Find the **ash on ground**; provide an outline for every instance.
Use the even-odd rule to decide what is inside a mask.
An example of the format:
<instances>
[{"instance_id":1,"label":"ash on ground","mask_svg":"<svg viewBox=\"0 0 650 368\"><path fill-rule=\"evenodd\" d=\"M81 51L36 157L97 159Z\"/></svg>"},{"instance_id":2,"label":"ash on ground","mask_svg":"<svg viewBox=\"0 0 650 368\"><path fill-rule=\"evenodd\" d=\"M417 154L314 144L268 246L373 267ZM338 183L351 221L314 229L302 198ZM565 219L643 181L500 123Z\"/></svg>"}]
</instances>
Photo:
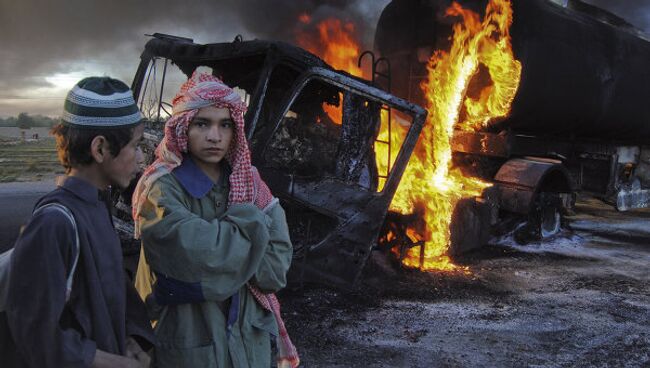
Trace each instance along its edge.
<instances>
[{"instance_id":1,"label":"ash on ground","mask_svg":"<svg viewBox=\"0 0 650 368\"><path fill-rule=\"evenodd\" d=\"M569 227L551 240L520 246L508 237L494 239L486 246L455 261L468 271L425 273L397 268L379 252L373 255L357 288L351 291L307 285L300 289L286 290L280 294L287 327L306 367L650 367L650 210L620 213L595 198L581 198L576 207L576 214L568 218Z\"/></svg>"}]
</instances>

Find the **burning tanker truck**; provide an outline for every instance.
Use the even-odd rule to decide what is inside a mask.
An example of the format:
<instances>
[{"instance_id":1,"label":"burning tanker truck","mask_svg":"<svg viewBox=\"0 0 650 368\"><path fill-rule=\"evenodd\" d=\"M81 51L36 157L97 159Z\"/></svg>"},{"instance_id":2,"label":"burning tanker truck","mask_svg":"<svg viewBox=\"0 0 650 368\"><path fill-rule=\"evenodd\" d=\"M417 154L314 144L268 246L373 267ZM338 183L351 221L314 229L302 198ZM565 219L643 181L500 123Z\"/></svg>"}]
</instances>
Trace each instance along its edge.
<instances>
[{"instance_id":1,"label":"burning tanker truck","mask_svg":"<svg viewBox=\"0 0 650 368\"><path fill-rule=\"evenodd\" d=\"M542 0L491 0L454 2L438 0L393 0L383 11L376 30L375 52L354 53L354 65L367 64L363 71L339 71L306 49L281 42L236 40L227 43L199 44L185 38L155 33L145 47L131 88L149 124L145 137L152 151L162 137L164 121L170 114L173 95L192 72L198 69L217 75L240 92L249 106L244 120L254 163L286 211L295 253L289 280L348 285L356 283L372 251L378 248L394 255L404 266L425 269L454 270L450 256L482 245L510 213L529 218L520 233L540 237L558 232L563 211L571 207L577 190L593 191L613 199L620 210L648 205L650 195L646 187L650 182L650 68L650 43L622 20L610 14L578 2L558 3ZM125 254L137 257L139 244L131 240L129 192L117 199L118 217L115 224L122 235Z\"/></svg>"},{"instance_id":2,"label":"burning tanker truck","mask_svg":"<svg viewBox=\"0 0 650 368\"><path fill-rule=\"evenodd\" d=\"M513 214L529 219L527 224L518 228L516 238L538 238L553 235L560 229L562 214L574 204L576 191L593 191L612 203L621 211L648 206L650 199L650 50L650 43L642 33L615 15L579 1L516 0L498 1L393 0L382 12L375 35L375 53L390 62L378 64L374 73L391 76L389 85L384 78L377 78L378 84L395 95L427 107L430 117L413 156L437 155L418 151L428 129L438 125L445 131L436 130L432 139L448 141L450 174L455 169L463 180L453 191L458 191L451 211L445 248L447 253L459 253L486 243L491 232ZM395 220L384 240L392 245L411 240L411 248L417 248L419 238L408 233L409 213L399 208L388 215ZM426 258L440 258L441 253L431 256L421 249L399 256L413 259L411 265L425 269ZM469 184L476 190L467 190L466 181L486 184Z\"/></svg>"}]
</instances>

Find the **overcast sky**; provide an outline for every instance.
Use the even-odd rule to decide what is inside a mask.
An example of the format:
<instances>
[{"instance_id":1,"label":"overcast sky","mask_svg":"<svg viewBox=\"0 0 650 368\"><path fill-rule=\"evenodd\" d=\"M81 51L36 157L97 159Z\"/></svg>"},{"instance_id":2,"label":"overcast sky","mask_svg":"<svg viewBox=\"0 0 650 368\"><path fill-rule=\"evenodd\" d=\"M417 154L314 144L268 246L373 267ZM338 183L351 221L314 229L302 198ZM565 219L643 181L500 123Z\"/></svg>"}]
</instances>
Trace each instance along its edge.
<instances>
[{"instance_id":1,"label":"overcast sky","mask_svg":"<svg viewBox=\"0 0 650 368\"><path fill-rule=\"evenodd\" d=\"M391 0L135 0L98 1L94 0L0 0L0 117L14 116L21 112L56 116L60 114L66 91L80 79L92 75L109 75L121 79L130 84L139 60L139 55L148 38L144 34L158 32L190 37L199 43L229 41L239 34L246 38L293 40L299 14L307 12L317 19L332 16L352 20L358 25L367 48L371 47L375 24L383 7ZM587 0L609 9L647 32L650 31L650 0Z\"/></svg>"}]
</instances>

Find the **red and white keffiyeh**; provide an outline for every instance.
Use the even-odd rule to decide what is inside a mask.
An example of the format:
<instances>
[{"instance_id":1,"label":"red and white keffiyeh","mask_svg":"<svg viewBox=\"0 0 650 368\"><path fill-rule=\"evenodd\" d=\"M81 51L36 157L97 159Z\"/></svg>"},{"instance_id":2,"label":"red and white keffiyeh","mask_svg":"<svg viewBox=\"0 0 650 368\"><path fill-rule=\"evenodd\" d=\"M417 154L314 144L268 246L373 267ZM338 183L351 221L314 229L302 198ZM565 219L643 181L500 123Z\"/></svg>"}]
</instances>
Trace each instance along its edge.
<instances>
[{"instance_id":1,"label":"red and white keffiyeh","mask_svg":"<svg viewBox=\"0 0 650 368\"><path fill-rule=\"evenodd\" d=\"M172 115L165 124L163 139L156 149L154 162L146 168L135 189L132 201L132 213L135 225L134 234L136 238L140 238L140 227L139 214L153 183L162 176L169 173L182 163L183 153L187 152L189 125L201 107L211 106L229 109L231 117L235 124L235 134L225 158L231 167L232 171L229 177L230 187L228 205L247 203L252 203L262 210L269 208L274 203L274 198L269 188L261 178L256 168L251 165L250 153L244 130L244 115L246 107L238 93L210 74L194 72L191 78L183 84L172 102ZM276 365L280 368L292 368L299 366L299 357L296 349L290 339L280 314L280 303L274 294L266 294L248 283L247 287L260 305L273 313L278 324L279 334L277 338L278 353Z\"/></svg>"}]
</instances>

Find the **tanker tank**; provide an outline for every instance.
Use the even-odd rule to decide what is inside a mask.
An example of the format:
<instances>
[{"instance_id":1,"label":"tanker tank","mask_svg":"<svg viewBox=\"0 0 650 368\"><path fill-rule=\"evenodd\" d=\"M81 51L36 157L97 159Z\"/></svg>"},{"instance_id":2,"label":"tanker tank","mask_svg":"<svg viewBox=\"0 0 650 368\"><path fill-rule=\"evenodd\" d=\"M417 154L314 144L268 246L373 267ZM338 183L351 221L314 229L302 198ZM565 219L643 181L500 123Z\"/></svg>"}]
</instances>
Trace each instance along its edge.
<instances>
[{"instance_id":1,"label":"tanker tank","mask_svg":"<svg viewBox=\"0 0 650 368\"><path fill-rule=\"evenodd\" d=\"M514 56L522 63L522 74L519 88L512 105L511 114L504 120L492 122L486 130L496 132L507 129L517 134L639 143L650 142L650 42L638 31L621 19L610 13L578 1L570 1L564 6L545 0L513 0L513 21L511 32ZM379 21L375 37L375 51L390 60L392 77L392 93L425 106L419 85L426 74L425 63L436 49L446 50L450 47L451 27L455 19L444 16L444 12L451 2L443 0L393 0L384 10ZM481 14L485 12L486 0L465 1L460 4Z\"/></svg>"}]
</instances>

